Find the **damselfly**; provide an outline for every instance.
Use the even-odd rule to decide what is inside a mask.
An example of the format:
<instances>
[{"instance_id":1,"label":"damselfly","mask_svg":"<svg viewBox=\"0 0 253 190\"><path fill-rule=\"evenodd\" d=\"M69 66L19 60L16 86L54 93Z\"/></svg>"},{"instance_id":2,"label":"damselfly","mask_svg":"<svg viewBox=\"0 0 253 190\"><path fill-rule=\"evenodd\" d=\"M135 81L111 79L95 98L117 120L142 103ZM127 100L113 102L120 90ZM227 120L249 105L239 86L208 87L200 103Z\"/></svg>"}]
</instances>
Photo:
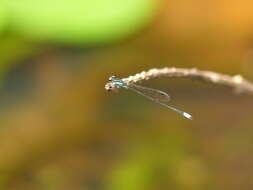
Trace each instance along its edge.
<instances>
[{"instance_id":1,"label":"damselfly","mask_svg":"<svg viewBox=\"0 0 253 190\"><path fill-rule=\"evenodd\" d=\"M166 102L170 101L170 96L166 93L162 91L155 89L150 88L134 84L127 84L121 80L116 78L115 76L111 76L110 78L109 76L109 81L111 81L114 85L128 89L145 97L151 100L152 101L172 110L180 114L188 119L192 119L192 116L188 113L180 110L169 105L164 102Z\"/></svg>"}]
</instances>

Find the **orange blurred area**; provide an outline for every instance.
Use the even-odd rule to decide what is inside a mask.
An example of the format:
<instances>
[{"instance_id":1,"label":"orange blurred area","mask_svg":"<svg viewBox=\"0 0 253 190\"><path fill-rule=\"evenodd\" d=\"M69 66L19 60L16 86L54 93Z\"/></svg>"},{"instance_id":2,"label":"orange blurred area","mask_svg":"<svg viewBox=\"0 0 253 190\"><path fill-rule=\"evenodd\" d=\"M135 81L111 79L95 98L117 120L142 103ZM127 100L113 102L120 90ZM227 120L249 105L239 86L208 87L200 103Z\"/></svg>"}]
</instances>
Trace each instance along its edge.
<instances>
[{"instance_id":1,"label":"orange blurred area","mask_svg":"<svg viewBox=\"0 0 253 190\"><path fill-rule=\"evenodd\" d=\"M1 34L0 53L1 89L0 100L2 105L0 111L0 189L21 190L104 190L155 190L159 189L190 190L216 189L243 190L252 189L253 161L253 97L246 95L238 95L231 89L186 79L163 78L144 82L143 85L168 92L173 98L170 104L190 113L195 117L191 122L177 114L124 89L120 89L117 93L105 91L104 86L109 76L115 75L121 78L153 68L172 67L196 68L234 75L239 74L253 81L253 2L249 0L234 1L220 0L205 1L195 0L184 0L172 1L157 1L158 7L155 17L149 25L121 41L98 45L71 45L31 39L23 37L8 29Z\"/></svg>"}]
</instances>

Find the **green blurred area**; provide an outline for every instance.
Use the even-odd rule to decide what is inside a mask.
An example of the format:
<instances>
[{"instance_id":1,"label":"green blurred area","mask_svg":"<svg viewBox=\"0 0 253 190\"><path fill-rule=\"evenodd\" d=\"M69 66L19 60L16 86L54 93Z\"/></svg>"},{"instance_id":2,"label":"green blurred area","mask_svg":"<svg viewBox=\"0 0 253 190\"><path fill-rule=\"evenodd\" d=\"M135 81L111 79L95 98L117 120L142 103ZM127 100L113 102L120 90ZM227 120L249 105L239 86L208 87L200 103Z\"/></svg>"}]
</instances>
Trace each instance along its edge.
<instances>
[{"instance_id":1,"label":"green blurred area","mask_svg":"<svg viewBox=\"0 0 253 190\"><path fill-rule=\"evenodd\" d=\"M120 1L107 0L86 1L74 0L48 1L15 0L11 1L0 1L0 50L1 91L0 96L0 189L21 190L144 190L168 189L179 190L227 189L232 190L243 190L252 189L253 141L252 97L245 95L238 95L231 89L187 79L163 78L144 82L143 85L168 92L172 97L171 104L194 115L194 121L188 121L177 114L125 90L121 89L116 93L106 92L104 86L110 75L125 77L151 68L176 67L196 68L230 74L240 74L253 81L252 27L253 23L252 2L244 0L243 2L211 1L168 1L134 0Z\"/></svg>"},{"instance_id":2,"label":"green blurred area","mask_svg":"<svg viewBox=\"0 0 253 190\"><path fill-rule=\"evenodd\" d=\"M0 6L0 29L1 33L2 31L5 26L6 22L6 18L5 11L3 7L4 6Z\"/></svg>"},{"instance_id":3,"label":"green blurred area","mask_svg":"<svg viewBox=\"0 0 253 190\"><path fill-rule=\"evenodd\" d=\"M127 37L141 28L149 22L153 16L155 8L155 2L152 0L95 0L91 1L75 0L70 1L68 0L46 0L42 1L36 0L27 0L15 1L6 1L5 4L9 14L10 27L16 32L25 37L43 41L48 41L56 43L63 43L85 45L95 45L103 43L111 43Z\"/></svg>"}]
</instances>

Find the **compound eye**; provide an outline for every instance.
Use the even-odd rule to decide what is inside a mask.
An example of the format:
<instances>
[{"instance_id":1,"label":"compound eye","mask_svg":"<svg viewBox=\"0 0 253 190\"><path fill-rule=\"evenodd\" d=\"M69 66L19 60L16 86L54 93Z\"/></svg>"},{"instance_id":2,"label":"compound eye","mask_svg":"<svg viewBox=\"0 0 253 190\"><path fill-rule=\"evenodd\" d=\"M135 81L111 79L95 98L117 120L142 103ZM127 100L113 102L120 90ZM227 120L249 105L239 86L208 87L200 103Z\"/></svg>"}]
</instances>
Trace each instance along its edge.
<instances>
[{"instance_id":1,"label":"compound eye","mask_svg":"<svg viewBox=\"0 0 253 190\"><path fill-rule=\"evenodd\" d=\"M110 78L109 76L109 81L111 81L115 79L115 76L111 76Z\"/></svg>"},{"instance_id":2,"label":"compound eye","mask_svg":"<svg viewBox=\"0 0 253 190\"><path fill-rule=\"evenodd\" d=\"M113 87L112 88L111 83L110 85L109 83L105 85L105 89L108 91L111 91Z\"/></svg>"}]
</instances>

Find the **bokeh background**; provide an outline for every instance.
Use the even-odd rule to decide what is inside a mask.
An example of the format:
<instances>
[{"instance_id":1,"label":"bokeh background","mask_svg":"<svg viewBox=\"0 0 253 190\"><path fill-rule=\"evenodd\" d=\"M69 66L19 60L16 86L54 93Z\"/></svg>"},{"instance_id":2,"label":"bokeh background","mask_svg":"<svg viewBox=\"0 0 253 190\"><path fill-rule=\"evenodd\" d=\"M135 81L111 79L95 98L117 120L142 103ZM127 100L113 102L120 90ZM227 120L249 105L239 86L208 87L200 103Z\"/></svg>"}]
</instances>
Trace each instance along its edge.
<instances>
[{"instance_id":1,"label":"bokeh background","mask_svg":"<svg viewBox=\"0 0 253 190\"><path fill-rule=\"evenodd\" d=\"M143 85L169 92L172 96L171 104L194 115L194 121L186 120L177 114L123 89L116 93L106 92L104 86L110 75L125 77L151 68L172 67L193 67L230 74L240 74L253 81L253 1L246 0L123 0L0 0L0 155L0 189L21 190L160 190L166 189L183 190L251 190L253 186L253 98L248 95L239 95L230 89L187 79L162 79L147 81Z\"/></svg>"}]
</instances>

